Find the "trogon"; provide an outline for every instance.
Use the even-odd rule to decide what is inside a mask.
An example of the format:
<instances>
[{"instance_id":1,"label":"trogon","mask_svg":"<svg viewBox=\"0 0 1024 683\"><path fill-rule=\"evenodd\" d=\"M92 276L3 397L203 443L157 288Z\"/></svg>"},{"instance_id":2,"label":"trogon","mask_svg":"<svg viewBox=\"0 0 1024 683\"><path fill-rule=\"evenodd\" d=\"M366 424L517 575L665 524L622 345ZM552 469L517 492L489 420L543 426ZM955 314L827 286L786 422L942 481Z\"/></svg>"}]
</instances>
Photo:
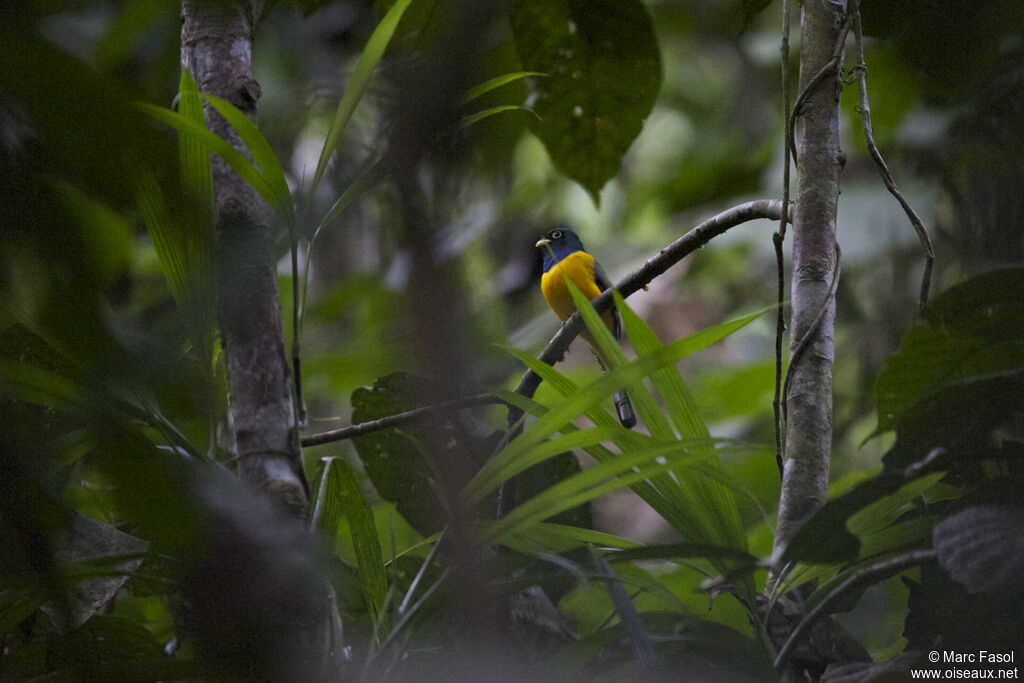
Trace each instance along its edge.
<instances>
[{"instance_id":1,"label":"trogon","mask_svg":"<svg viewBox=\"0 0 1024 683\"><path fill-rule=\"evenodd\" d=\"M544 256L541 286L543 296L556 315L564 321L577 310L566 283L566 277L591 301L612 285L600 265L591 254L586 252L580 239L576 233L560 225L550 230L536 243L536 247L543 249ZM615 393L613 398L620 422L627 428L632 428L636 423L636 416L627 393L623 390ZM606 324L617 340L621 338L621 320L617 310L613 309L602 316ZM602 368L607 370L610 366L586 330L582 332Z\"/></svg>"}]
</instances>

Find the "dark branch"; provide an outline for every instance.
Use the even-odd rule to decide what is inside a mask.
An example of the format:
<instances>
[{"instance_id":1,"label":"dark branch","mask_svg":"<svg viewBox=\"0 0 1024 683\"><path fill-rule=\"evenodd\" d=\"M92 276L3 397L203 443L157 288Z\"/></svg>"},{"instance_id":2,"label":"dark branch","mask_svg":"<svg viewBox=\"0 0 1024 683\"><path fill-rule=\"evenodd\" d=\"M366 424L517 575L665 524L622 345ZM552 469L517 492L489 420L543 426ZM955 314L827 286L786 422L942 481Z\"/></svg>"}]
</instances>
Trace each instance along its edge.
<instances>
[{"instance_id":1,"label":"dark branch","mask_svg":"<svg viewBox=\"0 0 1024 683\"><path fill-rule=\"evenodd\" d=\"M404 423L425 417L440 411L450 410L482 405L504 403L501 399L491 394L480 394L422 407L338 429L305 436L301 440L302 447L309 447L344 440L387 428L394 427Z\"/></svg>"}]
</instances>

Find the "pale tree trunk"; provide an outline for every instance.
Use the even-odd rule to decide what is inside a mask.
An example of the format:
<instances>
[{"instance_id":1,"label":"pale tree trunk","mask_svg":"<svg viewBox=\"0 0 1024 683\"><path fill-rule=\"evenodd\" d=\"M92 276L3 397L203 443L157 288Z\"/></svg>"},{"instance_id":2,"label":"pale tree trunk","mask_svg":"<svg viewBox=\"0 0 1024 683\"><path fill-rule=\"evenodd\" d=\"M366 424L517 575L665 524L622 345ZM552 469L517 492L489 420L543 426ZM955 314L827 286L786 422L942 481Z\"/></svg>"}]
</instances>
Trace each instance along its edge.
<instances>
[{"instance_id":1,"label":"pale tree trunk","mask_svg":"<svg viewBox=\"0 0 1024 683\"><path fill-rule=\"evenodd\" d=\"M794 220L791 344L792 372L787 400L785 463L775 542L776 551L785 546L805 520L826 502L832 434L832 369L834 357L834 299L829 295L836 267L836 225L839 179L843 158L839 145L839 98L841 90L840 71L838 66L822 79L806 97L798 113L803 127L798 152L798 181ZM801 18L800 90L833 59L835 47L842 33L846 12L846 0L803 0ZM801 342L818 319L818 324L806 342Z\"/></svg>"},{"instance_id":2,"label":"pale tree trunk","mask_svg":"<svg viewBox=\"0 0 1024 683\"><path fill-rule=\"evenodd\" d=\"M309 503L292 406L273 251L271 208L220 157L212 156L217 247L218 320L229 381L231 421L240 480L301 517ZM181 60L197 82L200 91L227 99L254 121L260 86L251 78L252 36L262 2L231 2L207 0L184 0L182 9ZM222 117L209 107L205 108L207 124L212 131L244 151L242 141Z\"/></svg>"}]
</instances>

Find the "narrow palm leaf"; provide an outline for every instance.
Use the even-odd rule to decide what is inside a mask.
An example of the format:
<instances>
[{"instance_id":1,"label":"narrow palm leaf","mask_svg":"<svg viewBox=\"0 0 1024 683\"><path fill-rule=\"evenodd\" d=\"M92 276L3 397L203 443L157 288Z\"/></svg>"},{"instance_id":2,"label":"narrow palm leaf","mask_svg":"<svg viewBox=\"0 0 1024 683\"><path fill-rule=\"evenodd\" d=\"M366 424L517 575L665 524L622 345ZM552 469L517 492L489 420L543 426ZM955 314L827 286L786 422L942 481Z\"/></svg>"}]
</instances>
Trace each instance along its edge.
<instances>
[{"instance_id":1,"label":"narrow palm leaf","mask_svg":"<svg viewBox=\"0 0 1024 683\"><path fill-rule=\"evenodd\" d=\"M413 0L398 0L391 7L371 35L349 79L327 134L311 187L311 194L315 193L325 171L329 160L339 141L340 137L363 95L375 68L382 57L395 32L402 17Z\"/></svg>"},{"instance_id":2,"label":"narrow palm leaf","mask_svg":"<svg viewBox=\"0 0 1024 683\"><path fill-rule=\"evenodd\" d=\"M205 98L225 119L235 130L246 146L255 163L259 168L273 192L276 201L270 203L280 215L288 217L293 211L292 201L284 170L269 143L260 131L244 113L228 101L206 93Z\"/></svg>"},{"instance_id":3,"label":"narrow palm leaf","mask_svg":"<svg viewBox=\"0 0 1024 683\"><path fill-rule=\"evenodd\" d=\"M521 71L501 75L486 81L472 88L462 97L460 101L463 105L489 92L507 84L528 77L533 76L542 77L548 75L541 72Z\"/></svg>"}]
</instances>

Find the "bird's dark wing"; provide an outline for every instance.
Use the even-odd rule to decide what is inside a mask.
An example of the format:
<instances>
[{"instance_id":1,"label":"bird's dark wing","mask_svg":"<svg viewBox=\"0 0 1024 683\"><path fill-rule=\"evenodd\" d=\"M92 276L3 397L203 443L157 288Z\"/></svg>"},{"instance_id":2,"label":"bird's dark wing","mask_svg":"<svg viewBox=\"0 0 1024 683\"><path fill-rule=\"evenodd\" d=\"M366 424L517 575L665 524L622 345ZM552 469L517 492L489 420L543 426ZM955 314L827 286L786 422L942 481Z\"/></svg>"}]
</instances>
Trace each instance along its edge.
<instances>
[{"instance_id":1,"label":"bird's dark wing","mask_svg":"<svg viewBox=\"0 0 1024 683\"><path fill-rule=\"evenodd\" d=\"M595 283L602 293L613 286L601 265L595 259L594 266ZM614 323L612 331L615 338L620 340L622 331L622 325L620 316L617 309L613 305L612 312Z\"/></svg>"}]
</instances>

